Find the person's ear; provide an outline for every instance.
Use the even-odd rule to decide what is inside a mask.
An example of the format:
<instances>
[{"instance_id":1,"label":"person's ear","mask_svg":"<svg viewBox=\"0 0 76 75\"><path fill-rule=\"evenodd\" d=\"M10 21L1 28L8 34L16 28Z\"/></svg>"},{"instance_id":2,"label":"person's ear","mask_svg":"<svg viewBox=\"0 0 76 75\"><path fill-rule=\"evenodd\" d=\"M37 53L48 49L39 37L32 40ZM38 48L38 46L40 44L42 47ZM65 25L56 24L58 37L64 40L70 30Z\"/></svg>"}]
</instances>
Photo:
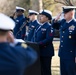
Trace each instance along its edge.
<instances>
[{"instance_id":1,"label":"person's ear","mask_svg":"<svg viewBox=\"0 0 76 75\"><path fill-rule=\"evenodd\" d=\"M10 31L8 31L7 36L7 40L8 42L13 43L14 41L14 36L12 32Z\"/></svg>"},{"instance_id":2,"label":"person's ear","mask_svg":"<svg viewBox=\"0 0 76 75\"><path fill-rule=\"evenodd\" d=\"M71 11L71 17L73 15L73 11Z\"/></svg>"}]
</instances>

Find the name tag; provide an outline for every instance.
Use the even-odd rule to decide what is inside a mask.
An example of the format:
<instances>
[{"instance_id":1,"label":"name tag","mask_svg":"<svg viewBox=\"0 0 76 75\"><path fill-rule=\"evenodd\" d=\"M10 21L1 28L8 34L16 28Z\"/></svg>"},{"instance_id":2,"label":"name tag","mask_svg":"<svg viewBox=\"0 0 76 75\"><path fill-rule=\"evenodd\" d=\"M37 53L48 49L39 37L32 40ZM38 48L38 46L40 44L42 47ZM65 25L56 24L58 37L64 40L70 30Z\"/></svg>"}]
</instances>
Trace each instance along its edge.
<instances>
[{"instance_id":1,"label":"name tag","mask_svg":"<svg viewBox=\"0 0 76 75\"><path fill-rule=\"evenodd\" d=\"M34 28L36 27L32 25L31 27Z\"/></svg>"},{"instance_id":2,"label":"name tag","mask_svg":"<svg viewBox=\"0 0 76 75\"><path fill-rule=\"evenodd\" d=\"M46 29L45 28L41 28L42 31L46 31Z\"/></svg>"}]
</instances>

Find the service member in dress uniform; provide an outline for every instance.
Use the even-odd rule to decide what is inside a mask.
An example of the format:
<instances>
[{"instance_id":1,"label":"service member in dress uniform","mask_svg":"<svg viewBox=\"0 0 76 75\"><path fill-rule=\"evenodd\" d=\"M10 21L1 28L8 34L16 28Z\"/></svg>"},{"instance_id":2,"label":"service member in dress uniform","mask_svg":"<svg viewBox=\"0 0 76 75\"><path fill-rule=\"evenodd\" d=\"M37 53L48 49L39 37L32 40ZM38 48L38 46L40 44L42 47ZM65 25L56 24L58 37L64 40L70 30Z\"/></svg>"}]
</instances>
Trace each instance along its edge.
<instances>
[{"instance_id":1,"label":"service member in dress uniform","mask_svg":"<svg viewBox=\"0 0 76 75\"><path fill-rule=\"evenodd\" d=\"M31 41L32 38L34 33L35 28L39 25L37 18L37 16L39 13L33 10L29 10L29 18L30 22L29 20L28 30L27 41Z\"/></svg>"},{"instance_id":2,"label":"service member in dress uniform","mask_svg":"<svg viewBox=\"0 0 76 75\"><path fill-rule=\"evenodd\" d=\"M54 57L54 50L52 42L53 40L54 31L51 25L50 26L48 22L50 22L48 21L52 19L52 13L48 10L43 10L40 14L40 21L41 25L39 27L35 29L34 35L32 41L35 42L39 45L40 55L41 71L41 75L51 75L51 67L50 69L51 65L51 60L53 55Z\"/></svg>"},{"instance_id":3,"label":"service member in dress uniform","mask_svg":"<svg viewBox=\"0 0 76 75\"><path fill-rule=\"evenodd\" d=\"M19 39L23 39L24 41L25 37L26 31L26 26L23 24L26 24L26 16L25 18L24 13L25 9L21 7L16 6L16 17L17 15L16 19L15 17L16 25L14 29L14 34L15 38ZM23 26L23 27L22 28L22 26Z\"/></svg>"},{"instance_id":4,"label":"service member in dress uniform","mask_svg":"<svg viewBox=\"0 0 76 75\"><path fill-rule=\"evenodd\" d=\"M10 30L14 30L12 29L16 26L15 25L14 21L5 15L1 13L0 14L0 75L23 75L24 71L25 68L30 65L36 61L37 55L35 51L32 50L34 49L32 49L25 44L22 43L21 46L12 46L8 43L8 39L10 39L15 40L13 39L12 38L9 34L10 34Z\"/></svg>"},{"instance_id":5,"label":"service member in dress uniform","mask_svg":"<svg viewBox=\"0 0 76 75\"><path fill-rule=\"evenodd\" d=\"M76 7L74 6L63 6L65 7L61 7L63 8L64 17L65 18L60 21L58 21L58 20L60 16L61 15L57 16L57 17L53 22L53 27L57 29L60 29L60 44L59 51L60 63L60 67L61 75L76 75L76 21L74 17L75 13L75 9Z\"/></svg>"}]
</instances>

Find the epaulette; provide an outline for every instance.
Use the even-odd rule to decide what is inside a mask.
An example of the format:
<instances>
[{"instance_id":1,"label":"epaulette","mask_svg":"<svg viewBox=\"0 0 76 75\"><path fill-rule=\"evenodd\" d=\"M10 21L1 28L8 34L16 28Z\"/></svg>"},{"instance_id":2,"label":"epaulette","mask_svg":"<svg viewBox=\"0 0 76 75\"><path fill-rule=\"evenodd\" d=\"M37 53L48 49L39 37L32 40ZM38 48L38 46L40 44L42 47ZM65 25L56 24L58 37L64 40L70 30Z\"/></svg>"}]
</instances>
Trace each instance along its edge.
<instances>
[{"instance_id":1,"label":"epaulette","mask_svg":"<svg viewBox=\"0 0 76 75\"><path fill-rule=\"evenodd\" d=\"M20 45L24 48L27 48L28 47L27 44L23 43Z\"/></svg>"}]
</instances>

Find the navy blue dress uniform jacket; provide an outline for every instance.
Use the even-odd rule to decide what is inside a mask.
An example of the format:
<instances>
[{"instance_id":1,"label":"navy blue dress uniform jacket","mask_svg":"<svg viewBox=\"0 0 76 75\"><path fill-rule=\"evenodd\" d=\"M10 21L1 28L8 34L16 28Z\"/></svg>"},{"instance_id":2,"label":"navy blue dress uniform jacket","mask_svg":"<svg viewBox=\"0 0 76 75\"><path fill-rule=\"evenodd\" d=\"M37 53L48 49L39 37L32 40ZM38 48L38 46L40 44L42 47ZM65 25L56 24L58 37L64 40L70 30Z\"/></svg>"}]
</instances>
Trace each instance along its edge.
<instances>
[{"instance_id":1,"label":"navy blue dress uniform jacket","mask_svg":"<svg viewBox=\"0 0 76 75\"><path fill-rule=\"evenodd\" d=\"M28 66L32 64L36 61L37 56L36 52L35 52L29 47L26 46L28 45L22 44L20 45L22 46L14 46L16 47L11 46L7 43L0 43L0 75L23 75L24 71L24 69Z\"/></svg>"},{"instance_id":2,"label":"navy blue dress uniform jacket","mask_svg":"<svg viewBox=\"0 0 76 75\"><path fill-rule=\"evenodd\" d=\"M15 38L17 38L17 39L23 39L24 40L25 37L25 34L26 34L26 27L24 26L19 33L18 32L20 30L20 27L26 22L26 18L24 17L24 15L19 16L15 19L16 25L14 29L14 36L15 36ZM18 33L18 34L17 33Z\"/></svg>"},{"instance_id":3,"label":"navy blue dress uniform jacket","mask_svg":"<svg viewBox=\"0 0 76 75\"><path fill-rule=\"evenodd\" d=\"M55 23L53 21L53 24L52 24L54 28L59 29L60 29L60 44L59 51L59 55L61 58L62 59L75 60L76 54L76 22L74 18L71 22L67 23L65 22L67 21L63 20L59 22Z\"/></svg>"},{"instance_id":4,"label":"navy blue dress uniform jacket","mask_svg":"<svg viewBox=\"0 0 76 75\"><path fill-rule=\"evenodd\" d=\"M39 24L37 20L33 21L34 22L30 21L29 24L29 29L27 39L27 41L31 41L32 37L33 37L35 28L39 25Z\"/></svg>"},{"instance_id":5,"label":"navy blue dress uniform jacket","mask_svg":"<svg viewBox=\"0 0 76 75\"><path fill-rule=\"evenodd\" d=\"M39 44L40 48L40 54L41 56L45 56L48 57L46 56L51 57L54 55L54 50L52 42L53 40L54 31L52 27L50 27L52 26L48 24L50 23L44 23L43 25L38 27L38 28L35 29L34 35L32 41L37 42Z\"/></svg>"}]
</instances>

